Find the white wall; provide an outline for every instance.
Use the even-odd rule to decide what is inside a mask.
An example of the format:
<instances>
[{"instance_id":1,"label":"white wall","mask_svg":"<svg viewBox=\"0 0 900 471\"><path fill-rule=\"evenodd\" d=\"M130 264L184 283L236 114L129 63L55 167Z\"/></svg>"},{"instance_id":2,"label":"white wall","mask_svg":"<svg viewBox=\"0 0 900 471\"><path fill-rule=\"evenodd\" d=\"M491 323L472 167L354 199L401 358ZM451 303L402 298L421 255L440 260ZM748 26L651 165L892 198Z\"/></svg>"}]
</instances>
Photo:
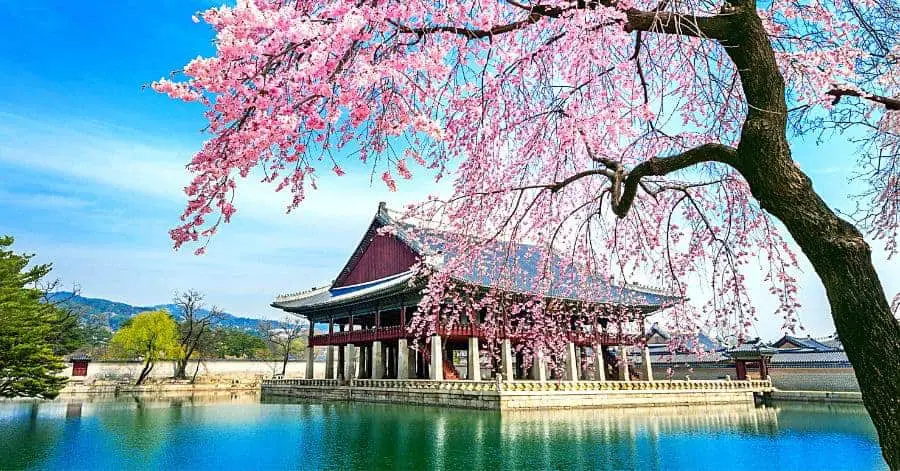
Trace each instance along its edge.
<instances>
[{"instance_id":1,"label":"white wall","mask_svg":"<svg viewBox=\"0 0 900 471\"><path fill-rule=\"evenodd\" d=\"M209 360L200 362L197 377L271 377L275 371L279 373L283 364L279 361L243 360ZM129 377L136 378L144 365L138 361L90 361L88 365L87 376L83 378L87 381L124 379ZM173 376L175 368L175 361L163 361L155 364L151 374L151 378L164 378ZM285 377L303 378L306 367L306 361L288 361ZM325 362L315 362L314 367L316 378L324 378L325 370ZM188 377L193 375L197 365L197 361L190 361L186 370ZM67 377L71 377L73 367L69 363L63 373Z\"/></svg>"}]
</instances>

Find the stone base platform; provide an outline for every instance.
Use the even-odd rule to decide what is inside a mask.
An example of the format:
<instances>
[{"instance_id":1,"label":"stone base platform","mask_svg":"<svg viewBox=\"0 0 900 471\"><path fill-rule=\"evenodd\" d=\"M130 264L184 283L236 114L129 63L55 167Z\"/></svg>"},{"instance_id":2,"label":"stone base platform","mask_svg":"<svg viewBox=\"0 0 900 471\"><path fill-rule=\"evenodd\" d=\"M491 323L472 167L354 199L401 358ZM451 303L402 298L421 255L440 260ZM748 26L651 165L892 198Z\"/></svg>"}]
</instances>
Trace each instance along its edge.
<instances>
[{"instance_id":1,"label":"stone base platform","mask_svg":"<svg viewBox=\"0 0 900 471\"><path fill-rule=\"evenodd\" d=\"M749 380L745 381L714 380L700 381L678 380L620 382L616 381L515 381L509 382L475 381L387 380L354 380L350 383L336 380L302 379L263 380L261 392L265 395L294 397L328 401L353 401L391 403L496 410L546 409L658 406L736 403L753 403L756 396L770 393L773 389L770 381Z\"/></svg>"},{"instance_id":2,"label":"stone base platform","mask_svg":"<svg viewBox=\"0 0 900 471\"><path fill-rule=\"evenodd\" d=\"M792 401L817 402L863 403L861 392L827 391L788 391L775 389L771 395L771 399L775 400Z\"/></svg>"}]
</instances>

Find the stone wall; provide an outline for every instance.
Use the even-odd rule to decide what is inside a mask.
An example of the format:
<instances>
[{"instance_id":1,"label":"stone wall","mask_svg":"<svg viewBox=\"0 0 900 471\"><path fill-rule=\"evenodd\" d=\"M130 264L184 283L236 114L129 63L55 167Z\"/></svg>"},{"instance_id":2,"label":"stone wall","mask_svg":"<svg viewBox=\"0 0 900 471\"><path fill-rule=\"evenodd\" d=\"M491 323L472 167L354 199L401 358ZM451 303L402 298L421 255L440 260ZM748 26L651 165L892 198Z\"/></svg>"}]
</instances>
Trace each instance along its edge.
<instances>
[{"instance_id":1,"label":"stone wall","mask_svg":"<svg viewBox=\"0 0 900 471\"><path fill-rule=\"evenodd\" d=\"M784 368L770 367L769 374L775 387L780 390L797 391L816 391L859 392L859 386L852 368ZM667 379L668 368L672 367L673 373L672 379L683 379L687 376L694 380L700 380L723 379L727 375L736 380L736 370L730 366L695 365L691 368L681 364L677 365L653 364L654 379Z\"/></svg>"},{"instance_id":2,"label":"stone wall","mask_svg":"<svg viewBox=\"0 0 900 471\"><path fill-rule=\"evenodd\" d=\"M635 382L626 383L612 382L553 382L519 381L508 383L456 381L398 380L355 380L352 386L342 385L336 380L270 380L262 382L263 395L297 397L322 400L374 402L500 410L588 408L597 407L630 407L674 405L753 403L755 393L771 392L771 385L767 382L685 381Z\"/></svg>"},{"instance_id":3,"label":"stone wall","mask_svg":"<svg viewBox=\"0 0 900 471\"><path fill-rule=\"evenodd\" d=\"M281 372L281 362L254 360L208 360L199 362L198 378L242 379L257 378L271 378L274 372ZM92 361L88 363L87 377L74 377L88 383L95 381L120 381L134 379L139 375L143 365L140 361ZM156 363L151 373L151 378L156 379L170 378L174 375L175 363L170 360ZM303 377L305 373L306 361L288 361L285 377ZM325 372L325 362L315 362L314 367L316 377L324 378ZM197 361L190 361L186 370L191 377L197 367ZM72 365L68 364L63 374L71 379Z\"/></svg>"},{"instance_id":4,"label":"stone wall","mask_svg":"<svg viewBox=\"0 0 900 471\"><path fill-rule=\"evenodd\" d=\"M852 368L780 368L770 370L770 376L775 387L782 390L854 392L860 391L859 386Z\"/></svg>"}]
</instances>

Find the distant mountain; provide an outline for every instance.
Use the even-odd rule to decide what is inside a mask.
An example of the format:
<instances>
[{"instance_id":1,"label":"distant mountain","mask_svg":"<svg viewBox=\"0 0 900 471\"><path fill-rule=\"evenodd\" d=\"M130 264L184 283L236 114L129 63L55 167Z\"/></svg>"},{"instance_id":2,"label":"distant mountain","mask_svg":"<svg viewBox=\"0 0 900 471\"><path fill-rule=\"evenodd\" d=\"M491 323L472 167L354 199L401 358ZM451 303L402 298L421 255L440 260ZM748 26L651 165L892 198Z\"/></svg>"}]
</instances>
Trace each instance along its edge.
<instances>
[{"instance_id":1,"label":"distant mountain","mask_svg":"<svg viewBox=\"0 0 900 471\"><path fill-rule=\"evenodd\" d=\"M178 319L183 318L180 309L176 304L161 304L150 306L135 306L125 303L98 298L88 298L68 292L55 292L50 295L51 301L57 301L74 308L81 308L83 315L107 314L109 326L114 331L119 329L124 322L142 312L164 308L174 315ZM217 325L228 327L238 328L247 331L256 331L260 319L241 317L228 313L224 313L223 318ZM210 311L203 309L199 311L199 315L207 315ZM281 323L275 322L279 328Z\"/></svg>"}]
</instances>

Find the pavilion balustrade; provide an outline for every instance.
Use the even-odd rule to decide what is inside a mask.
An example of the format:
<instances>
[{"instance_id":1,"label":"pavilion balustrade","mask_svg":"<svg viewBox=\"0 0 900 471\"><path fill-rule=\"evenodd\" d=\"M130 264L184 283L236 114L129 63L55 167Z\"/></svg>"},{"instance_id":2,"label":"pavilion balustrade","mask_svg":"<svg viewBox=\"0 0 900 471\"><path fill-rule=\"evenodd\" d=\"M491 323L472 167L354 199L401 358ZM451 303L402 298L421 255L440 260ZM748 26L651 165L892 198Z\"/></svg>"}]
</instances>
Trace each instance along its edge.
<instances>
[{"instance_id":1,"label":"pavilion balustrade","mask_svg":"<svg viewBox=\"0 0 900 471\"><path fill-rule=\"evenodd\" d=\"M682 380L670 379L650 382L632 381L535 381L531 380L481 381L439 381L423 379L355 379L347 384L336 380L308 379L263 379L262 386L313 386L333 388L340 386L348 386L364 388L396 388L446 390L492 390L513 391L613 391L617 390L628 391L715 391L720 390L766 392L771 392L773 388L771 380Z\"/></svg>"},{"instance_id":2,"label":"pavilion balustrade","mask_svg":"<svg viewBox=\"0 0 900 471\"><path fill-rule=\"evenodd\" d=\"M395 340L412 337L403 326L376 327L364 329L315 335L311 337L310 345L315 346L359 344L377 341ZM599 343L603 345L633 345L638 343L640 339L639 335L619 333L570 332L568 337L576 346L591 346ZM472 324L465 325L442 326L437 329L437 333L442 337L456 338L485 337L483 330L479 326ZM514 342L524 340L523 336L512 334L507 337Z\"/></svg>"},{"instance_id":3,"label":"pavilion balustrade","mask_svg":"<svg viewBox=\"0 0 900 471\"><path fill-rule=\"evenodd\" d=\"M400 326L391 326L389 327L382 327L331 333L311 336L310 344L313 346L338 345L349 344L358 344L376 341L393 340L408 337L404 327Z\"/></svg>"}]
</instances>

